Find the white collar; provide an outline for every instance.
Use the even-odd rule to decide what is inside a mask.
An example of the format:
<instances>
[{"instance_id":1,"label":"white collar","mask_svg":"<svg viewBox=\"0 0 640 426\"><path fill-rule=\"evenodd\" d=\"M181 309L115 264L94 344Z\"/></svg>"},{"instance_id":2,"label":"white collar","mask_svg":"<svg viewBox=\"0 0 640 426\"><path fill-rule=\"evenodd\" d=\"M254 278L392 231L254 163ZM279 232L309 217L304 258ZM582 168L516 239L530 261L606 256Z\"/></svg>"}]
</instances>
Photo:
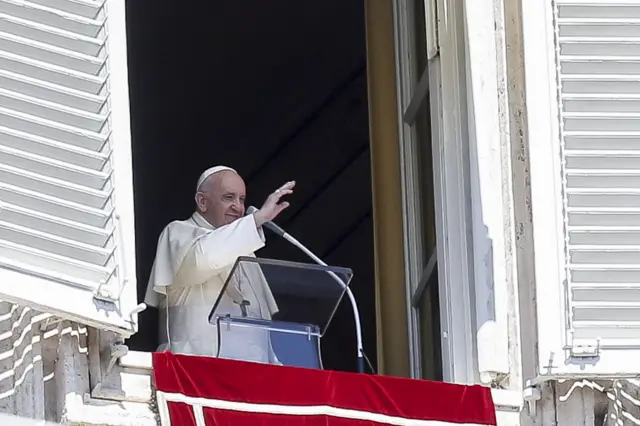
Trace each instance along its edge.
<instances>
[{"instance_id":1,"label":"white collar","mask_svg":"<svg viewBox=\"0 0 640 426\"><path fill-rule=\"evenodd\" d=\"M200 213L196 211L192 216L192 219L198 226L212 230L217 229L207 221Z\"/></svg>"}]
</instances>

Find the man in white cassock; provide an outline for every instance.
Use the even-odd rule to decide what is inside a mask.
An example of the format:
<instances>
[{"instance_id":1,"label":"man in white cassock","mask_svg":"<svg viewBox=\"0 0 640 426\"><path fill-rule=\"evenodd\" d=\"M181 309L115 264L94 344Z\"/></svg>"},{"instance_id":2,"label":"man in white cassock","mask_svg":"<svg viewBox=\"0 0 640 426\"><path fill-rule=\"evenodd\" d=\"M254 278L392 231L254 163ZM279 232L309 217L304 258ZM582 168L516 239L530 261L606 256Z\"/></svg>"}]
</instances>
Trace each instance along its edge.
<instances>
[{"instance_id":1,"label":"man in white cassock","mask_svg":"<svg viewBox=\"0 0 640 426\"><path fill-rule=\"evenodd\" d=\"M160 315L160 351L168 350L174 353L203 356L214 356L266 363L279 364L272 348L268 331L250 328L235 328L223 336L224 342L218 355L218 329L208 321L209 312L218 298L236 260L241 256L254 256L254 252L264 246L265 242L262 225L280 214L290 204L280 201L281 197L292 193L295 182L288 182L269 196L261 209L251 215L245 216L245 204L246 188L243 180L232 168L217 165L205 171L198 180L195 197L196 211L188 220L171 222L161 233L145 299L147 305L158 307ZM221 299L216 313L265 319L271 319L278 309L268 284L258 265L244 265L234 276Z\"/></svg>"}]
</instances>

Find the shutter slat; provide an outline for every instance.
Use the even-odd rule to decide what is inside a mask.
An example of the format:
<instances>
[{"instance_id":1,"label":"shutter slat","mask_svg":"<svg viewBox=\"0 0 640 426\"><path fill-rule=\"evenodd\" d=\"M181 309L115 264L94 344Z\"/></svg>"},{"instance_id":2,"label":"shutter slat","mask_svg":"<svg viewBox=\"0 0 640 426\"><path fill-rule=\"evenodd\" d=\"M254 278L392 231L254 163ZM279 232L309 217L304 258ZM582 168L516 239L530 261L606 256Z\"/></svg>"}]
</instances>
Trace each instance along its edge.
<instances>
[{"instance_id":1,"label":"shutter slat","mask_svg":"<svg viewBox=\"0 0 640 426\"><path fill-rule=\"evenodd\" d=\"M38 42L46 43L55 46L75 52L87 55L98 55L104 47L104 43L102 40L67 31L40 23L19 18L6 14L0 14L0 31L29 39Z\"/></svg>"},{"instance_id":2,"label":"shutter slat","mask_svg":"<svg viewBox=\"0 0 640 426\"><path fill-rule=\"evenodd\" d=\"M593 4L587 4L590 2L578 2L578 4L571 4L568 2L558 1L558 18L587 18L604 19L604 18L638 19L640 18L640 10L637 6L637 3L629 5L625 5L620 2L615 2L618 4L608 5L603 1Z\"/></svg>"},{"instance_id":3,"label":"shutter slat","mask_svg":"<svg viewBox=\"0 0 640 426\"><path fill-rule=\"evenodd\" d=\"M87 129L99 133L104 125L106 118L104 115L96 114L78 109L68 107L11 91L0 89L0 103L7 106L11 110L32 115L45 116L51 119L72 127L78 127Z\"/></svg>"},{"instance_id":4,"label":"shutter slat","mask_svg":"<svg viewBox=\"0 0 640 426\"><path fill-rule=\"evenodd\" d=\"M627 229L623 230L599 231L573 231L571 227L568 234L569 237L570 251L576 246L585 245L594 245L598 244L607 245L635 245L640 244L640 230Z\"/></svg>"},{"instance_id":5,"label":"shutter slat","mask_svg":"<svg viewBox=\"0 0 640 426\"><path fill-rule=\"evenodd\" d=\"M626 250L620 249L621 246L612 246L597 248L587 248L590 246L582 246L584 247L571 249L569 253L569 261L573 264L584 264L589 265L601 262L612 265L640 264L640 246L636 246Z\"/></svg>"},{"instance_id":6,"label":"shutter slat","mask_svg":"<svg viewBox=\"0 0 640 426\"><path fill-rule=\"evenodd\" d=\"M608 111L612 113L621 113L632 112L640 110L640 96L636 94L635 99L629 99L603 98L594 96L576 97L569 96L564 98L563 107L569 113L596 113L604 111Z\"/></svg>"},{"instance_id":7,"label":"shutter slat","mask_svg":"<svg viewBox=\"0 0 640 426\"><path fill-rule=\"evenodd\" d=\"M55 140L61 140L75 145L82 148L100 150L107 141L109 134L102 134L72 126L68 126L58 122L0 107L0 121L4 126L45 138L49 138Z\"/></svg>"},{"instance_id":8,"label":"shutter slat","mask_svg":"<svg viewBox=\"0 0 640 426\"><path fill-rule=\"evenodd\" d=\"M576 132L564 132L564 141L566 149L571 150L592 150L615 149L640 152L640 133L636 136L632 135L622 135L619 133L613 134L609 133L608 136L591 134L579 134Z\"/></svg>"},{"instance_id":9,"label":"shutter slat","mask_svg":"<svg viewBox=\"0 0 640 426\"><path fill-rule=\"evenodd\" d=\"M43 175L35 173L0 163L0 181L9 183L9 184L44 194L50 194L59 199L84 205L99 209L105 208L111 195L110 191L106 190L95 190L85 186L77 185L67 181L47 177Z\"/></svg>"},{"instance_id":10,"label":"shutter slat","mask_svg":"<svg viewBox=\"0 0 640 426\"><path fill-rule=\"evenodd\" d=\"M23 246L6 241L0 240L0 265L21 270L26 270L42 276L89 288L95 288L95 282L109 282L113 277L113 267L99 267L95 265L60 256L31 247Z\"/></svg>"},{"instance_id":11,"label":"shutter slat","mask_svg":"<svg viewBox=\"0 0 640 426\"><path fill-rule=\"evenodd\" d=\"M82 261L100 266L107 266L112 256L112 250L100 248L102 247L93 246L43 232L27 227L23 227L6 222L0 221L0 240L11 241L27 247L37 247L44 251L61 256Z\"/></svg>"},{"instance_id":12,"label":"shutter slat","mask_svg":"<svg viewBox=\"0 0 640 426\"><path fill-rule=\"evenodd\" d=\"M102 284L118 283L116 253L118 243L115 234L111 155L112 149L109 107L106 16L103 1L89 0L0 0L0 265L71 284L95 289Z\"/></svg>"},{"instance_id":13,"label":"shutter slat","mask_svg":"<svg viewBox=\"0 0 640 426\"><path fill-rule=\"evenodd\" d=\"M582 41L577 41L561 39L560 46L560 55L573 55L577 56L582 55L607 57L612 56L637 57L639 44L638 42L631 38L628 38L624 41L590 41L586 40Z\"/></svg>"},{"instance_id":14,"label":"shutter slat","mask_svg":"<svg viewBox=\"0 0 640 426\"><path fill-rule=\"evenodd\" d=\"M597 210L593 208L583 210L572 208L567 212L568 218L568 224L573 227L582 226L605 226L611 223L616 223L622 226L640 226L640 209L612 209L608 211L604 209Z\"/></svg>"},{"instance_id":15,"label":"shutter slat","mask_svg":"<svg viewBox=\"0 0 640 426\"><path fill-rule=\"evenodd\" d=\"M640 94L640 76L629 81L622 80L622 76L614 77L606 77L611 81L606 81L605 77L598 79L590 75L585 78L579 78L577 75L569 78L564 79L562 86L564 93L579 93L583 94L602 93L627 93Z\"/></svg>"},{"instance_id":16,"label":"shutter slat","mask_svg":"<svg viewBox=\"0 0 640 426\"><path fill-rule=\"evenodd\" d=\"M580 327L575 332L574 338L581 339L595 340L600 338L605 335L608 337L603 346L617 346L623 348L636 349L640 342L637 341L640 334L640 323L633 325L633 322L629 321L622 325L613 326L610 322L586 321L579 322ZM610 343L616 339L622 342L614 345Z\"/></svg>"},{"instance_id":17,"label":"shutter slat","mask_svg":"<svg viewBox=\"0 0 640 426\"><path fill-rule=\"evenodd\" d=\"M97 114L105 109L106 102L106 98L102 96L74 90L66 86L57 85L44 81L30 78L26 76L5 71L0 69L0 86L9 91L22 94L70 108L86 111L88 113Z\"/></svg>"},{"instance_id":18,"label":"shutter slat","mask_svg":"<svg viewBox=\"0 0 640 426\"><path fill-rule=\"evenodd\" d=\"M58 7L49 7L25 0L0 0L0 13L5 13L15 17L56 27L60 29L90 37L98 37L103 29L104 21L100 19L92 19L83 17L73 13L66 12ZM63 1L53 1L59 5L67 3Z\"/></svg>"},{"instance_id":19,"label":"shutter slat","mask_svg":"<svg viewBox=\"0 0 640 426\"><path fill-rule=\"evenodd\" d=\"M23 75L28 78L49 82L57 85L66 86L72 90L84 92L95 95L100 94L106 80L104 76L93 76L89 74L75 71L62 67L36 60L9 52L0 50L0 68L6 71Z\"/></svg>"},{"instance_id":20,"label":"shutter slat","mask_svg":"<svg viewBox=\"0 0 640 426\"><path fill-rule=\"evenodd\" d=\"M615 75L622 79L627 78L633 79L640 71L640 60L634 60L630 58L609 58L609 61L602 61L597 57L593 58L587 57L562 57L560 60L560 65L563 76L562 77L564 82L578 81L587 78L591 80L603 80L612 79L616 80ZM592 90L596 90L593 86ZM607 94L607 90L603 93Z\"/></svg>"},{"instance_id":21,"label":"shutter slat","mask_svg":"<svg viewBox=\"0 0 640 426\"><path fill-rule=\"evenodd\" d=\"M97 227L85 225L58 217L8 204L5 204L0 212L0 220L22 226L49 233L56 236L62 237L96 246L101 248L113 246L112 236L113 226L104 227Z\"/></svg>"},{"instance_id":22,"label":"shutter slat","mask_svg":"<svg viewBox=\"0 0 640 426\"><path fill-rule=\"evenodd\" d=\"M32 0L32 2L46 7L52 7L62 11L92 19L94 19L100 15L102 11L102 6L104 2L100 1L82 0L70 0L66 1L50 0Z\"/></svg>"},{"instance_id":23,"label":"shutter slat","mask_svg":"<svg viewBox=\"0 0 640 426\"><path fill-rule=\"evenodd\" d=\"M104 190L107 186L110 175L100 171L96 171L78 166L57 161L44 156L34 155L24 151L4 147L0 146L0 163L11 164L15 167L42 175L48 177L73 183L77 185L84 186L97 190Z\"/></svg>"},{"instance_id":24,"label":"shutter slat","mask_svg":"<svg viewBox=\"0 0 640 426\"><path fill-rule=\"evenodd\" d=\"M9 52L18 51L25 56L36 59L42 62L65 68L72 69L83 73L92 74L98 74L104 64L103 58L98 58L87 55L74 52L70 50L57 47L46 43L38 42L22 37L0 32L0 50Z\"/></svg>"},{"instance_id":25,"label":"shutter slat","mask_svg":"<svg viewBox=\"0 0 640 426\"><path fill-rule=\"evenodd\" d=\"M49 139L38 137L11 129L0 126L0 138L4 147L24 150L28 152L36 152L51 159L65 162L71 164L87 167L96 170L108 170L108 165L109 153L98 152L84 149Z\"/></svg>"},{"instance_id":26,"label":"shutter slat","mask_svg":"<svg viewBox=\"0 0 640 426\"><path fill-rule=\"evenodd\" d=\"M567 339L601 339L603 345L640 345L640 1L556 0L556 36L562 143L563 190L566 240L566 267L568 279L570 323Z\"/></svg>"},{"instance_id":27,"label":"shutter slat","mask_svg":"<svg viewBox=\"0 0 640 426\"><path fill-rule=\"evenodd\" d=\"M614 207L640 207L640 193L630 192L613 194L606 191L602 191L599 193L590 193L583 189L582 191L574 190L567 193L566 196L569 206L574 207L582 207L587 208L592 207L596 208L604 205Z\"/></svg>"}]
</instances>

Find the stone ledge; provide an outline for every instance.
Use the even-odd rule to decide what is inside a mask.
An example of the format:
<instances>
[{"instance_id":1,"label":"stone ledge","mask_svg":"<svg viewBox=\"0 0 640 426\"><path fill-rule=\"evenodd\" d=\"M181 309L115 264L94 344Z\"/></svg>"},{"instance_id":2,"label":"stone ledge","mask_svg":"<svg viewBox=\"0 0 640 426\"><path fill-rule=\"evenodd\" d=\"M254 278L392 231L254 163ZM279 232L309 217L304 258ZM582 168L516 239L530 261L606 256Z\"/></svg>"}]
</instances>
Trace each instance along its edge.
<instances>
[{"instance_id":1,"label":"stone ledge","mask_svg":"<svg viewBox=\"0 0 640 426\"><path fill-rule=\"evenodd\" d=\"M109 401L92 398L88 395L81 396L76 394L71 395L67 395L65 407L65 411L62 417L62 423L66 425L75 426L157 426L159 423L159 418L157 414L153 403L121 402Z\"/></svg>"}]
</instances>

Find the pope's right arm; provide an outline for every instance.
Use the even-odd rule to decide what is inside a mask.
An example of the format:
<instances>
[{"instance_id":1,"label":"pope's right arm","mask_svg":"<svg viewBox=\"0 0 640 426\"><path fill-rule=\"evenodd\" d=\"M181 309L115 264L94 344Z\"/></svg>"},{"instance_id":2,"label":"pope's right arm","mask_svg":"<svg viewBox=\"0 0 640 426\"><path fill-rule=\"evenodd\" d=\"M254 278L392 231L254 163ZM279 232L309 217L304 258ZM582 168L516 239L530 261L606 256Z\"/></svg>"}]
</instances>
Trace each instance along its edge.
<instances>
[{"instance_id":1,"label":"pope's right arm","mask_svg":"<svg viewBox=\"0 0 640 426\"><path fill-rule=\"evenodd\" d=\"M181 286L202 284L219 272L223 268L231 266L239 256L248 256L265 245L265 240L261 228L257 226L256 221L253 215L249 215L237 220L230 224L214 229L198 239L189 250L177 271L174 284Z\"/></svg>"}]
</instances>

